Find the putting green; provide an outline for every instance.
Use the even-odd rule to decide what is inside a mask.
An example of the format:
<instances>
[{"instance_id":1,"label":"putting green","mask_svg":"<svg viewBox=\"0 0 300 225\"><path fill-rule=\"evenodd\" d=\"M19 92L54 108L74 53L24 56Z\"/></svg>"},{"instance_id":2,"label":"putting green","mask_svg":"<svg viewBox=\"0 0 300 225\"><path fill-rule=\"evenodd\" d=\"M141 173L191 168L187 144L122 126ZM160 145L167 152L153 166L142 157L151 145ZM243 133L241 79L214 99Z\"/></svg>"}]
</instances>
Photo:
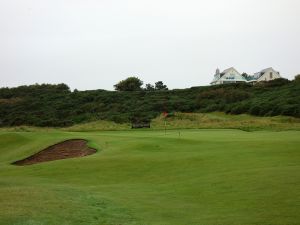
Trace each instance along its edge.
<instances>
[{"instance_id":1,"label":"putting green","mask_svg":"<svg viewBox=\"0 0 300 225\"><path fill-rule=\"evenodd\" d=\"M170 131L165 135L163 131L143 131L76 132L0 132L0 225L52 225L57 224L75 225L79 224L98 225L212 225L295 225L300 223L300 131L273 132L269 131L247 132L236 130L223 130L192 130ZM26 166L15 166L10 163L27 157L49 146L61 141L74 138L87 139L90 147L98 149L97 153L86 157L61 160Z\"/></svg>"}]
</instances>

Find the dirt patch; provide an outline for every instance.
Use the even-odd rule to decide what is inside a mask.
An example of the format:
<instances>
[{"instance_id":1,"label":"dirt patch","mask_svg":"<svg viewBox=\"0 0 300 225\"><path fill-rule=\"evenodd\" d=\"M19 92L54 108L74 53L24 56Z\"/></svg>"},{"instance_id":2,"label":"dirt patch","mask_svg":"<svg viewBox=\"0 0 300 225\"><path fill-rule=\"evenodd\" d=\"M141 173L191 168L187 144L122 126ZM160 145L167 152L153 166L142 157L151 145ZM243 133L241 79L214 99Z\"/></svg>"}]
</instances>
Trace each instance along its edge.
<instances>
[{"instance_id":1,"label":"dirt patch","mask_svg":"<svg viewBox=\"0 0 300 225\"><path fill-rule=\"evenodd\" d=\"M82 157L96 153L96 150L88 147L87 145L87 141L82 139L73 139L71 140L67 140L57 144L50 146L43 150L31 156L22 160L17 161L12 164L17 165L30 165L44 162L58 160L65 159L69 158Z\"/></svg>"}]
</instances>

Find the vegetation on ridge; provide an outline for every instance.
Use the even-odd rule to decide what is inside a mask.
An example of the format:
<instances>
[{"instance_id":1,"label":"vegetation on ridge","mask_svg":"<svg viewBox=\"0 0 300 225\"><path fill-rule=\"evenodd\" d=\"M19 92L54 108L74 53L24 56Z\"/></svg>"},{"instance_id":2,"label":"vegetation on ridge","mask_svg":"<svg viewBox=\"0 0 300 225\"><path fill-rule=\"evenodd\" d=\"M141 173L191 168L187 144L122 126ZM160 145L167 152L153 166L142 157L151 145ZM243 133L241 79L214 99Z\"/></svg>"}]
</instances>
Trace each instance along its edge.
<instances>
[{"instance_id":1,"label":"vegetation on ridge","mask_svg":"<svg viewBox=\"0 0 300 225\"><path fill-rule=\"evenodd\" d=\"M273 81L252 86L247 84L231 84L215 86L195 87L185 89L165 90L166 88L155 91L138 90L140 91L107 91L103 90L81 91L76 90L72 92L67 85L63 84L53 85L46 84L38 85L22 86L15 88L0 88L0 126L17 126L21 125L63 127L81 123L99 120L113 121L117 123L128 123L134 118L144 118L148 120L157 117L164 111L173 112L210 112L219 111L232 114L249 114L259 116L272 116L283 115L296 117L300 117L300 84L297 80L291 81L283 79L278 79Z\"/></svg>"}]
</instances>

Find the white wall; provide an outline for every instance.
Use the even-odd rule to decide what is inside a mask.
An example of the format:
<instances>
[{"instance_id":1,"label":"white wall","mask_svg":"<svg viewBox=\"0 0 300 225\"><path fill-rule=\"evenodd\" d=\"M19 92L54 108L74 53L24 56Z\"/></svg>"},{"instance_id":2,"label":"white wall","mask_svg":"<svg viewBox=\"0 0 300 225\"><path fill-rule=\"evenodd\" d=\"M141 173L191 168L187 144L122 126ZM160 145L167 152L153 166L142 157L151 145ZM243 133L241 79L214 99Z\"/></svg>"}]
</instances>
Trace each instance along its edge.
<instances>
[{"instance_id":1,"label":"white wall","mask_svg":"<svg viewBox=\"0 0 300 225\"><path fill-rule=\"evenodd\" d=\"M278 72L273 69L270 69L268 70L257 80L258 82L263 81L268 81L276 79L281 78L281 77ZM272 76L271 78L271 74L272 72Z\"/></svg>"}]
</instances>

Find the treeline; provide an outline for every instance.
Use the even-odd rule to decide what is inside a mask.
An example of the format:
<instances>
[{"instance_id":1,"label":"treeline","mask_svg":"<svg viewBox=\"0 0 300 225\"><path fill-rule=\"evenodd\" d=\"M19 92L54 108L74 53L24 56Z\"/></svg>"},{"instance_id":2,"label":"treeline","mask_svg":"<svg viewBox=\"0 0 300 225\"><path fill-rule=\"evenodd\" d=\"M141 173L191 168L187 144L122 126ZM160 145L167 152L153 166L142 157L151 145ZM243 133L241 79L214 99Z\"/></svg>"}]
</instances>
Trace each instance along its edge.
<instances>
[{"instance_id":1,"label":"treeline","mask_svg":"<svg viewBox=\"0 0 300 225\"><path fill-rule=\"evenodd\" d=\"M254 86L246 84L231 84L215 86L195 87L184 89L170 90L164 89L156 91L148 91L144 89L136 91L107 91L103 90L83 91L71 91L68 86L64 84L52 85L46 84L38 85L22 86L15 88L0 88L0 126L34 125L35 126L58 126L56 127L68 126L79 123L97 120L110 120L120 123L129 122L137 118L144 120L150 120L165 111L170 112L203 112L222 111L227 113L236 114L246 113L261 116L269 116L284 115L300 117L300 84L299 80L289 81L285 79L280 79L269 82L261 83Z\"/></svg>"}]
</instances>

